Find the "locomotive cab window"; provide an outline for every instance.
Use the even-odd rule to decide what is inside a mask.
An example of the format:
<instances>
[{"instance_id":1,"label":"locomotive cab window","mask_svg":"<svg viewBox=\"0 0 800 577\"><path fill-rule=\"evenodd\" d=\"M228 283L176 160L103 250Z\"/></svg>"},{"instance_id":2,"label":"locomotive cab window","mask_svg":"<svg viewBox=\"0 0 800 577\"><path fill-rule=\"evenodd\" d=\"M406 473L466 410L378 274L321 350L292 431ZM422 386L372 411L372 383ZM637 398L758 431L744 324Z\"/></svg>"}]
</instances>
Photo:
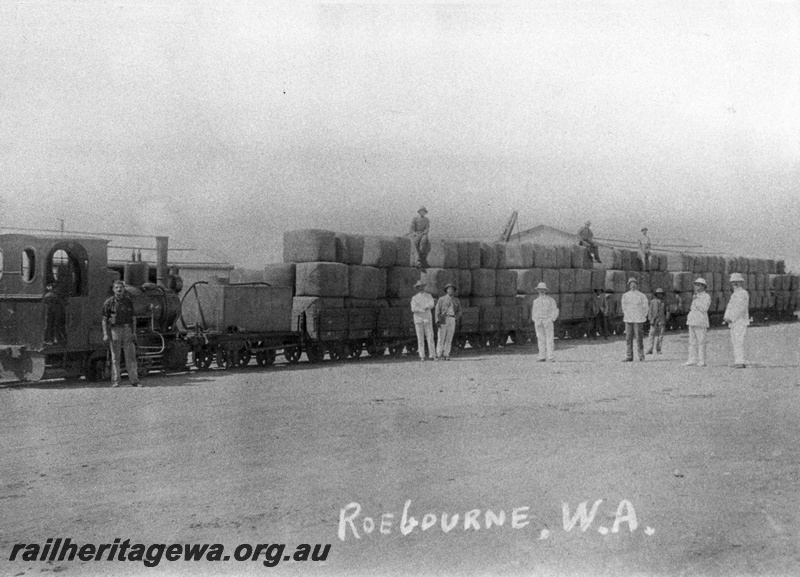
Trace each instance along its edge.
<instances>
[{"instance_id":1,"label":"locomotive cab window","mask_svg":"<svg viewBox=\"0 0 800 577\"><path fill-rule=\"evenodd\" d=\"M48 274L47 282L53 284L56 290L64 296L80 296L86 294L86 285L85 281L87 265L85 258L80 258L84 256L59 248L50 255L47 268Z\"/></svg>"},{"instance_id":2,"label":"locomotive cab window","mask_svg":"<svg viewBox=\"0 0 800 577\"><path fill-rule=\"evenodd\" d=\"M36 272L36 258L34 248L27 248L22 251L21 270L21 276L24 282L31 282L34 280Z\"/></svg>"}]
</instances>

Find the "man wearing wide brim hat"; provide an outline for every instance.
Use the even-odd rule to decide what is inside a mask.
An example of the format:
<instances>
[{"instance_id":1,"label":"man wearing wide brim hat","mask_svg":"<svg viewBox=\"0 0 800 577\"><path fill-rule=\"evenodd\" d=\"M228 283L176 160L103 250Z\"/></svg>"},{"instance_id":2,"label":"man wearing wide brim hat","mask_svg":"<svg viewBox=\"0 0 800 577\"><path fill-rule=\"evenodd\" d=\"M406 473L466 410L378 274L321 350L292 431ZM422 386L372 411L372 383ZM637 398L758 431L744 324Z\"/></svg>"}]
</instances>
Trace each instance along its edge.
<instances>
[{"instance_id":1,"label":"man wearing wide brim hat","mask_svg":"<svg viewBox=\"0 0 800 577\"><path fill-rule=\"evenodd\" d=\"M533 302L531 316L534 323L536 333L538 350L538 362L544 362L546 361L555 362L554 355L554 323L558 317L559 313L556 301L547 294L548 290L546 283L540 282L536 287L538 296Z\"/></svg>"},{"instance_id":2,"label":"man wearing wide brim hat","mask_svg":"<svg viewBox=\"0 0 800 577\"><path fill-rule=\"evenodd\" d=\"M745 333L750 322L749 307L749 293L744 289L745 279L741 273L731 273L730 280L733 290L722 319L729 325L734 359L734 368L746 368L744 352Z\"/></svg>"},{"instance_id":3,"label":"man wearing wide brim hat","mask_svg":"<svg viewBox=\"0 0 800 577\"><path fill-rule=\"evenodd\" d=\"M584 246L588 248L593 261L600 263L599 248L597 243L593 239L593 233L591 230L591 221L586 221L584 227L580 229L578 233L579 245Z\"/></svg>"},{"instance_id":4,"label":"man wearing wide brim hat","mask_svg":"<svg viewBox=\"0 0 800 577\"><path fill-rule=\"evenodd\" d=\"M430 227L430 222L426 215L428 212L425 206L421 206L418 211L418 215L413 218L410 229L410 235L412 239L417 256L416 261L416 266L421 269L425 269L428 267L427 260L427 256L430 250L430 244L428 236Z\"/></svg>"},{"instance_id":5,"label":"man wearing wide brim hat","mask_svg":"<svg viewBox=\"0 0 800 577\"><path fill-rule=\"evenodd\" d=\"M666 300L666 292L661 288L657 288L654 292L654 298L650 301L648 311L648 320L650 324L649 344L647 354L653 354L654 346L657 354L662 354L662 345L664 332L669 316Z\"/></svg>"},{"instance_id":6,"label":"man wearing wide brim hat","mask_svg":"<svg viewBox=\"0 0 800 577\"><path fill-rule=\"evenodd\" d=\"M426 284L422 279L413 286L417 289L417 292L411 300L411 307L417 339L418 351L421 362L425 360L425 344L427 340L429 355L432 360L435 356L434 338L431 312L435 305L434 300L432 295L425 291Z\"/></svg>"},{"instance_id":7,"label":"man wearing wide brim hat","mask_svg":"<svg viewBox=\"0 0 800 577\"><path fill-rule=\"evenodd\" d=\"M650 239L647 234L649 230L645 227L641 229L641 234L638 240L639 249L638 250L640 259L642 266L642 270L648 272L650 271L650 265L651 243Z\"/></svg>"},{"instance_id":8,"label":"man wearing wide brim hat","mask_svg":"<svg viewBox=\"0 0 800 577\"><path fill-rule=\"evenodd\" d=\"M437 359L450 360L450 355L453 337L455 332L456 324L461 315L461 305L459 299L454 296L458 286L452 283L445 284L445 294L438 299L435 310L435 316L438 326Z\"/></svg>"},{"instance_id":9,"label":"man wearing wide brim hat","mask_svg":"<svg viewBox=\"0 0 800 577\"><path fill-rule=\"evenodd\" d=\"M697 278L694 282L694 292L686 322L689 332L689 348L687 366L697 365L701 367L706 366L707 332L709 325L708 313L711 303L711 296L706 292L707 284L704 278Z\"/></svg>"},{"instance_id":10,"label":"man wearing wide brim hat","mask_svg":"<svg viewBox=\"0 0 800 577\"><path fill-rule=\"evenodd\" d=\"M646 296L638 290L639 284L638 279L632 277L628 279L628 291L623 294L621 301L621 305L623 313L623 322L625 323L626 345L626 357L623 362L633 362L633 343L636 338L638 356L640 361L645 361L645 355L643 337L643 331L644 323L647 319L648 309L648 301Z\"/></svg>"}]
</instances>

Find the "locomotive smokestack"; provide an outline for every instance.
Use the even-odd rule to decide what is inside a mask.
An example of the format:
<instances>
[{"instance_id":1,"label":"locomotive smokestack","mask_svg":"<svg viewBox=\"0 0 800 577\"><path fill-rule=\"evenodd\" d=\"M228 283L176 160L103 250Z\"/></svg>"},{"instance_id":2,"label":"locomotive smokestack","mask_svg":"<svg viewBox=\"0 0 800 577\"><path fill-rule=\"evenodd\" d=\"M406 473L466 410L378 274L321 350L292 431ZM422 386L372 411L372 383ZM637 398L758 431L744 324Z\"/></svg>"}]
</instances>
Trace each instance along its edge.
<instances>
[{"instance_id":1,"label":"locomotive smokestack","mask_svg":"<svg viewBox=\"0 0 800 577\"><path fill-rule=\"evenodd\" d=\"M167 287L168 261L168 237L164 236L156 236L156 256L157 260L156 265L156 278L158 286Z\"/></svg>"}]
</instances>

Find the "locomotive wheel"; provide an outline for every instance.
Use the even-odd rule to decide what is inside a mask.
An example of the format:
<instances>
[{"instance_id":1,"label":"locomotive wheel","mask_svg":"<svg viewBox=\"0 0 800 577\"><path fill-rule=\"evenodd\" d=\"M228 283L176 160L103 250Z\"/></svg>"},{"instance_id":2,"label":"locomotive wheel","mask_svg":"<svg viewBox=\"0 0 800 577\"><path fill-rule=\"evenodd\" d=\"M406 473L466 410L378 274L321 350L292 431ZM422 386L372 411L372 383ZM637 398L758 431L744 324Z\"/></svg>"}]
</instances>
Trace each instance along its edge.
<instances>
[{"instance_id":1,"label":"locomotive wheel","mask_svg":"<svg viewBox=\"0 0 800 577\"><path fill-rule=\"evenodd\" d=\"M306 355L308 359L311 363L318 363L323 361L324 357L324 345L320 342L310 342L306 347Z\"/></svg>"},{"instance_id":2,"label":"locomotive wheel","mask_svg":"<svg viewBox=\"0 0 800 577\"><path fill-rule=\"evenodd\" d=\"M330 344L329 351L329 355L332 360L342 360L347 356L346 344L338 342L335 342Z\"/></svg>"},{"instance_id":3,"label":"locomotive wheel","mask_svg":"<svg viewBox=\"0 0 800 577\"><path fill-rule=\"evenodd\" d=\"M291 364L295 364L299 362L302 353L299 347L293 346L293 347L284 349L284 358Z\"/></svg>"},{"instance_id":4,"label":"locomotive wheel","mask_svg":"<svg viewBox=\"0 0 800 577\"><path fill-rule=\"evenodd\" d=\"M276 353L274 349L267 349L269 350L260 351L256 352L255 356L257 364L261 367L265 367L273 365L275 361L276 357Z\"/></svg>"},{"instance_id":5,"label":"locomotive wheel","mask_svg":"<svg viewBox=\"0 0 800 577\"><path fill-rule=\"evenodd\" d=\"M225 369L232 369L234 366L234 353L231 351L229 351L222 347L219 347L216 352L216 363L218 368Z\"/></svg>"},{"instance_id":6,"label":"locomotive wheel","mask_svg":"<svg viewBox=\"0 0 800 577\"><path fill-rule=\"evenodd\" d=\"M352 359L356 359L360 358L363 352L364 347L362 341L351 341L346 345L347 349L347 357Z\"/></svg>"},{"instance_id":7,"label":"locomotive wheel","mask_svg":"<svg viewBox=\"0 0 800 577\"><path fill-rule=\"evenodd\" d=\"M193 351L193 362L196 367L200 370L208 370L213 360L213 354L207 347L203 346Z\"/></svg>"},{"instance_id":8,"label":"locomotive wheel","mask_svg":"<svg viewBox=\"0 0 800 577\"><path fill-rule=\"evenodd\" d=\"M366 348L367 352L370 357L380 357L384 355L386 351L386 347L383 345L374 342L370 342Z\"/></svg>"}]
</instances>

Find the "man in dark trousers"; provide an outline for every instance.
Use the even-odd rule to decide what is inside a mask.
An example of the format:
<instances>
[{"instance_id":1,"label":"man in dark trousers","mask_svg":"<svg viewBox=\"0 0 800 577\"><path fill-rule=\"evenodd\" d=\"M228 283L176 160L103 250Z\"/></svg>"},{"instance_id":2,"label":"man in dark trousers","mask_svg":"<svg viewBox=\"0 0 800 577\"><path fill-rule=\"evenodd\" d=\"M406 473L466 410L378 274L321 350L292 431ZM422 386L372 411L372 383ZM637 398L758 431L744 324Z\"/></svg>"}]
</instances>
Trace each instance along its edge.
<instances>
[{"instance_id":1,"label":"man in dark trousers","mask_svg":"<svg viewBox=\"0 0 800 577\"><path fill-rule=\"evenodd\" d=\"M426 217L427 209L423 206L418 211L418 216L413 217L410 229L410 233L417 255L416 267L423 269L428 268L427 260L427 256L430 250L430 242L428 236L430 225L430 220Z\"/></svg>"},{"instance_id":2,"label":"man in dark trousers","mask_svg":"<svg viewBox=\"0 0 800 577\"><path fill-rule=\"evenodd\" d=\"M598 244L593 239L593 233L591 230L591 221L586 221L584 227L580 229L578 233L579 241L579 245L588 247L591 255L595 262L600 263L599 248Z\"/></svg>"},{"instance_id":3,"label":"man in dark trousers","mask_svg":"<svg viewBox=\"0 0 800 577\"><path fill-rule=\"evenodd\" d=\"M121 352L124 351L126 367L131 385L135 387L140 386L138 375L135 343L134 338L134 319L133 302L125 289L123 281L115 280L113 286L113 296L105 301L102 311L102 318L103 340L110 343L112 362L112 387L119 387L121 376Z\"/></svg>"}]
</instances>

